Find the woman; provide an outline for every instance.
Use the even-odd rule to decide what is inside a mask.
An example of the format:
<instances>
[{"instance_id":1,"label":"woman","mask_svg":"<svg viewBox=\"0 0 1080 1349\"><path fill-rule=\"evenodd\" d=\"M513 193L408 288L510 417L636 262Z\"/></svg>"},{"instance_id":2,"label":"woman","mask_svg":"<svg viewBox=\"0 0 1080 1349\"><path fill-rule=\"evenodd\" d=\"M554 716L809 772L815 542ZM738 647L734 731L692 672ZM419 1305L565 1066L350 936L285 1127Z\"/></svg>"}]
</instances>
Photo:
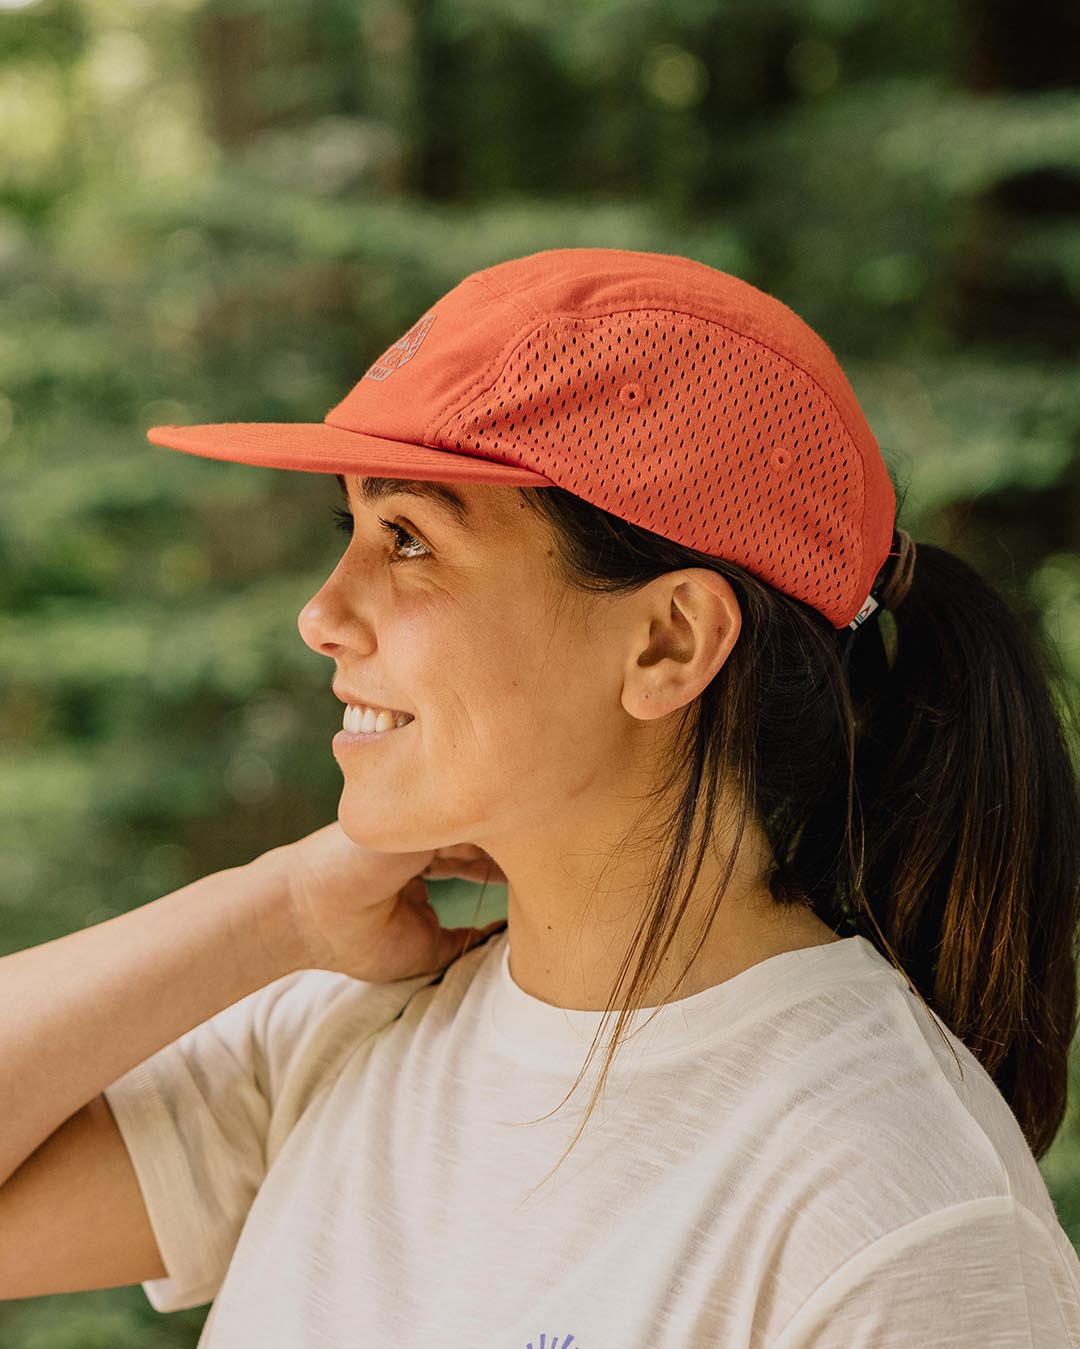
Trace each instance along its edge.
<instances>
[{"instance_id":1,"label":"woman","mask_svg":"<svg viewBox=\"0 0 1080 1349\"><path fill-rule=\"evenodd\" d=\"M344 778L337 823L267 855L235 882L262 917L238 945L272 952L230 1004L112 1078L102 1092L129 1153L166 1275L143 1282L159 1311L215 1300L199 1345L729 1346L1080 1345L1080 1266L1036 1166L1062 1123L1075 1005L1080 806L1044 657L1002 597L957 558L896 528L894 490L877 444L831 351L792 311L748 284L685 258L609 249L559 249L507 261L465 278L379 359L322 423L154 427L153 442L208 457L338 476L349 540L337 567L298 618L304 641L334 662L334 690L346 707L333 748ZM423 877L481 873L509 885L506 931L439 928ZM589 1102L571 1100L597 1048L605 1058Z\"/></svg>"}]
</instances>

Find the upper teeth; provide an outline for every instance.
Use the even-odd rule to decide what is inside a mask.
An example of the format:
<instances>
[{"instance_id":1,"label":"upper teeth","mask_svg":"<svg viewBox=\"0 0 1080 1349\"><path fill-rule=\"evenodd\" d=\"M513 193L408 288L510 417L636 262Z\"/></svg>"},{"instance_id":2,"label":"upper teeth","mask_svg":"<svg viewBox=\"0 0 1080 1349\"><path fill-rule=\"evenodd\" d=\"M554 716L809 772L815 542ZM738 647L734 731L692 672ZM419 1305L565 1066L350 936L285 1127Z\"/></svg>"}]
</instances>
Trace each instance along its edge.
<instances>
[{"instance_id":1,"label":"upper teeth","mask_svg":"<svg viewBox=\"0 0 1080 1349\"><path fill-rule=\"evenodd\" d=\"M411 714L395 713L386 709L380 709L362 705L346 705L343 717L343 730L352 733L361 733L380 732L405 725L412 719Z\"/></svg>"}]
</instances>

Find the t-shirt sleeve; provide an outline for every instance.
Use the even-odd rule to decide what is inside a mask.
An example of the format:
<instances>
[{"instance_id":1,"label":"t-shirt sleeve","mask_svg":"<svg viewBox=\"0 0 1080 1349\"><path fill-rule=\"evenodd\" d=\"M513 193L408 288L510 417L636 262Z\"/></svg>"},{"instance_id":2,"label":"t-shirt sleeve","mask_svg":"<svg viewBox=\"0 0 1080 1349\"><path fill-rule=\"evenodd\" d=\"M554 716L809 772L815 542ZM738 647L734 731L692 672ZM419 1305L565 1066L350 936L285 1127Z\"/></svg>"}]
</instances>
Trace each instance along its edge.
<instances>
[{"instance_id":1,"label":"t-shirt sleeve","mask_svg":"<svg viewBox=\"0 0 1080 1349\"><path fill-rule=\"evenodd\" d=\"M235 1003L167 1045L108 1086L104 1092L130 1156L168 1276L141 1284L152 1307L165 1313L210 1302L220 1287L250 1208L265 1175L289 1133L320 1089L338 1076L347 1057L395 1019L416 991L437 977L429 974L385 984L371 984L329 971L305 970L286 975Z\"/></svg>"},{"instance_id":2,"label":"t-shirt sleeve","mask_svg":"<svg viewBox=\"0 0 1080 1349\"><path fill-rule=\"evenodd\" d=\"M774 1349L947 1349L978 1345L980 1349L1076 1349L1080 1344L1080 1263L1062 1231L1052 1236L1044 1222L1008 1195L964 1202L913 1222L883 1237L840 1267L809 1297L774 1343Z\"/></svg>"}]
</instances>

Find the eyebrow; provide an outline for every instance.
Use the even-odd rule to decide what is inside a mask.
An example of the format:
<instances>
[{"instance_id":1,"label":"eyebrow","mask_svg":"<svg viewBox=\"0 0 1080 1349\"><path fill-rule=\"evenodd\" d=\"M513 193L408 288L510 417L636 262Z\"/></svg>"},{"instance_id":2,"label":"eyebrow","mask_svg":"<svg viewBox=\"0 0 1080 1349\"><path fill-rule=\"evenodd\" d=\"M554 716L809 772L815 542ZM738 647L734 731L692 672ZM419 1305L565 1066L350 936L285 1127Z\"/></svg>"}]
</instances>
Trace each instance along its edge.
<instances>
[{"instance_id":1,"label":"eyebrow","mask_svg":"<svg viewBox=\"0 0 1080 1349\"><path fill-rule=\"evenodd\" d=\"M427 500L453 517L456 524L467 530L471 528L472 523L468 506L461 496L444 483L435 481L378 477L359 477L355 479L359 500L366 505L373 505L394 494L404 494ZM348 494L344 475L337 473L336 478L343 496L348 502Z\"/></svg>"}]
</instances>

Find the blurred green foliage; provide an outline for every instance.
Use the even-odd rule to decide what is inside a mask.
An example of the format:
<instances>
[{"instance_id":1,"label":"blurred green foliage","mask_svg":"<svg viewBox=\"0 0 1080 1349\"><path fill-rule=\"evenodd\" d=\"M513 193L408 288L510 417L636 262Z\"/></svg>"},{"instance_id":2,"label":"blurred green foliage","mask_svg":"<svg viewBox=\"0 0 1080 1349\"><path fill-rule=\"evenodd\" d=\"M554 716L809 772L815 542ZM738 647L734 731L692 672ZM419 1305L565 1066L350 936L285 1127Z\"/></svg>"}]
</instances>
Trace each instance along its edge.
<instances>
[{"instance_id":1,"label":"blurred green foliage","mask_svg":"<svg viewBox=\"0 0 1080 1349\"><path fill-rule=\"evenodd\" d=\"M209 421L320 421L377 355L465 273L542 247L600 245L681 253L733 272L778 295L824 335L843 363L901 487L905 528L962 554L1014 598L1059 660L1069 707L1080 685L1080 106L1076 20L1065 6L1017 43L1011 5L940 0L575 0L323 0L316 6L289 0L0 0L0 950L17 950L104 919L317 828L335 817L341 778L328 744L340 721L328 664L300 641L295 617L336 561L332 477L263 471L177 454L144 441L151 424ZM160 1318L137 1287L0 1304L0 1345L31 1349L195 1345L207 1308ZM1080 1123L1074 1108L1042 1167L1067 1232L1080 1245ZM431 887L447 923L471 921L477 889L452 881ZM480 922L505 911L504 887L484 894Z\"/></svg>"}]
</instances>

